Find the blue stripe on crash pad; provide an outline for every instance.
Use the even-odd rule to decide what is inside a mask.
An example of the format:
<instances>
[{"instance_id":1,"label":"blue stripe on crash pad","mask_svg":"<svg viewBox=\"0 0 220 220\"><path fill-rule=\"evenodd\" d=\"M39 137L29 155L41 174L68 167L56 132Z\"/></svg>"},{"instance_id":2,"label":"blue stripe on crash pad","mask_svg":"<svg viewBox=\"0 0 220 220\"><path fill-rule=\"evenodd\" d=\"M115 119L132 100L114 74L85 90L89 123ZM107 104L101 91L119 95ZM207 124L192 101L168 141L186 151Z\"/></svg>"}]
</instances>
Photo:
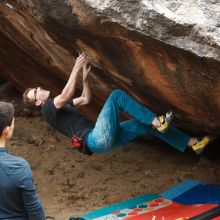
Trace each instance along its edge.
<instances>
[{"instance_id":1,"label":"blue stripe on crash pad","mask_svg":"<svg viewBox=\"0 0 220 220\"><path fill-rule=\"evenodd\" d=\"M176 202L189 205L196 204L220 204L220 185L217 185L205 183L194 181L189 180L182 183L178 185L172 189L165 192L161 194L164 198L171 199Z\"/></svg>"},{"instance_id":2,"label":"blue stripe on crash pad","mask_svg":"<svg viewBox=\"0 0 220 220\"><path fill-rule=\"evenodd\" d=\"M215 185L203 183L202 183L197 186L194 187L178 197L173 200L184 204L220 204L220 187L219 185Z\"/></svg>"},{"instance_id":3,"label":"blue stripe on crash pad","mask_svg":"<svg viewBox=\"0 0 220 220\"><path fill-rule=\"evenodd\" d=\"M135 206L138 204L139 204L150 201L155 199L160 198L160 196L155 194L149 194L130 199L123 202L119 203L109 206L102 208L86 214L82 217L85 218L87 220L92 220L92 219L107 215L117 211L125 209L131 207Z\"/></svg>"},{"instance_id":4,"label":"blue stripe on crash pad","mask_svg":"<svg viewBox=\"0 0 220 220\"><path fill-rule=\"evenodd\" d=\"M189 179L190 180L186 180L170 189L160 194L163 197L167 199L173 200L175 198L196 186L200 184L201 182Z\"/></svg>"}]
</instances>

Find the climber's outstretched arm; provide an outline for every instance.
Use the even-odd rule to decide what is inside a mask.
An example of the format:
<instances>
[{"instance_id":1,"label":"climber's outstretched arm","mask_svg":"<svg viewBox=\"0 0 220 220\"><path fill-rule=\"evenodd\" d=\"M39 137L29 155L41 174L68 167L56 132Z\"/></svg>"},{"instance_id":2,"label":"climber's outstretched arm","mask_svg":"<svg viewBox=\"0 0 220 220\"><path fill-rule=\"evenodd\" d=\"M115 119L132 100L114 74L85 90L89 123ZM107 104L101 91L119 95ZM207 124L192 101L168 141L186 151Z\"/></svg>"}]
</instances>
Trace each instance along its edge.
<instances>
[{"instance_id":1,"label":"climber's outstretched arm","mask_svg":"<svg viewBox=\"0 0 220 220\"><path fill-rule=\"evenodd\" d=\"M62 94L60 94L54 98L54 104L57 109L61 108L70 100L71 100L74 94L79 73L84 64L87 62L88 58L86 54L84 53L83 53L78 57L77 57L76 61L71 73L68 81L61 93Z\"/></svg>"}]
</instances>

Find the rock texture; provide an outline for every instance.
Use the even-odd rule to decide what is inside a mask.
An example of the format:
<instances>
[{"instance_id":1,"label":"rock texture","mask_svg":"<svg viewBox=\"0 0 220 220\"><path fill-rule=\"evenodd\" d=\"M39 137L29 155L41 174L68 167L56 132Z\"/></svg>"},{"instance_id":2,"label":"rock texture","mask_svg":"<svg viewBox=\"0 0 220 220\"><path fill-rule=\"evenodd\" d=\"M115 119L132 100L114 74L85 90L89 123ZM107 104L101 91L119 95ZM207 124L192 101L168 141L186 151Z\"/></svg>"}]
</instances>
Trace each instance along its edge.
<instances>
[{"instance_id":1,"label":"rock texture","mask_svg":"<svg viewBox=\"0 0 220 220\"><path fill-rule=\"evenodd\" d=\"M40 85L58 93L62 88L67 80L75 59L80 51L84 50L91 56L93 63L91 81L94 97L93 104L89 106L89 116L95 118L110 91L115 88L120 88L125 90L159 114L169 109L173 109L176 114L175 124L186 131L196 134L209 133L219 133L220 129L220 13L220 3L216 0L187 1L180 0L176 1L146 0L139 1L129 0L124 1L114 0L74 0L63 1L57 0L5 0L0 2L0 69L2 77L12 82L21 92L27 87ZM81 82L79 82L77 93L81 90Z\"/></svg>"},{"instance_id":2,"label":"rock texture","mask_svg":"<svg viewBox=\"0 0 220 220\"><path fill-rule=\"evenodd\" d=\"M179 0L145 0L133 1L129 0L123 1L113 0L85 0L85 2L98 11L101 16L105 16L104 21L109 20L107 21L115 22L131 30L135 30L136 31L172 45L194 53L201 57L208 57L220 60L220 52L219 48L220 42L220 2L217 0L203 0L199 1L191 0L187 1Z\"/></svg>"}]
</instances>

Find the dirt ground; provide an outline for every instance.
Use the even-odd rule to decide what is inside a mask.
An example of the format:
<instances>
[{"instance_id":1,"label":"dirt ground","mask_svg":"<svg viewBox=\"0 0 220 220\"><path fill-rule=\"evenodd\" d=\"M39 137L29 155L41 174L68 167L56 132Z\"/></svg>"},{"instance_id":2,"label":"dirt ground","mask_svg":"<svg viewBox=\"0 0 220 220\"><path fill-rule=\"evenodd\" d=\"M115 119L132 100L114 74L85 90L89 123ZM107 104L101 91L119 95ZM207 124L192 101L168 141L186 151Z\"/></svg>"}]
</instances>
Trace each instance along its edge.
<instances>
[{"instance_id":1,"label":"dirt ground","mask_svg":"<svg viewBox=\"0 0 220 220\"><path fill-rule=\"evenodd\" d=\"M132 197L148 193L159 193L188 178L211 183L220 183L220 159L218 147L219 140L210 145L202 156L197 156L192 152L188 151L184 153L179 152L157 139L145 140L138 140L129 144L122 149L107 154L88 156L82 155L72 150L69 140L52 129L43 121L40 115L36 116L30 115L23 111L20 98L20 94L17 93L7 85L0 85L0 100L9 101L14 102L16 109L16 116L14 137L7 145L11 153L15 155L21 156L28 160L32 168L35 183L37 188L37 192L44 206L48 219L62 220L66 220L72 215L80 215L98 208L128 199Z\"/></svg>"}]
</instances>

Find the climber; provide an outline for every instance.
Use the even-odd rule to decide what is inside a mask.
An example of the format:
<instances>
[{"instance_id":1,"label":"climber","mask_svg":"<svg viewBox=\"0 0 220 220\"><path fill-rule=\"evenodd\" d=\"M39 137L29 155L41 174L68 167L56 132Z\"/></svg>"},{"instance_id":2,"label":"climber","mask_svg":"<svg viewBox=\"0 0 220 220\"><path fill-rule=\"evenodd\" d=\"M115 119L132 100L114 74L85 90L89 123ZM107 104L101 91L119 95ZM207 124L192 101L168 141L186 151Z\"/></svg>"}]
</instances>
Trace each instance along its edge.
<instances>
[{"instance_id":1,"label":"climber","mask_svg":"<svg viewBox=\"0 0 220 220\"><path fill-rule=\"evenodd\" d=\"M23 101L26 106L37 106L41 107L43 118L54 128L61 133L72 139L73 146L81 152L90 155L93 153L103 153L115 149L140 136L145 136L149 134L153 134L180 151L184 151L187 147L191 147L197 154L201 154L205 147L211 140L210 136L206 136L202 138L193 138L174 127L170 125L173 114L172 112L168 112L163 116L158 116L146 107L142 105L123 91L119 90L113 91L107 100L95 124L85 118L75 107L88 104L91 99L91 90L89 84L88 78L91 67L89 65L89 57L83 52L76 60L68 81L61 93L54 98L50 98L50 91L42 89L41 87L31 88L26 89L23 95ZM72 98L74 94L78 77L82 68L83 89L81 96L77 98ZM120 112L125 112L135 119L125 120L127 121L120 122Z\"/></svg>"}]
</instances>

